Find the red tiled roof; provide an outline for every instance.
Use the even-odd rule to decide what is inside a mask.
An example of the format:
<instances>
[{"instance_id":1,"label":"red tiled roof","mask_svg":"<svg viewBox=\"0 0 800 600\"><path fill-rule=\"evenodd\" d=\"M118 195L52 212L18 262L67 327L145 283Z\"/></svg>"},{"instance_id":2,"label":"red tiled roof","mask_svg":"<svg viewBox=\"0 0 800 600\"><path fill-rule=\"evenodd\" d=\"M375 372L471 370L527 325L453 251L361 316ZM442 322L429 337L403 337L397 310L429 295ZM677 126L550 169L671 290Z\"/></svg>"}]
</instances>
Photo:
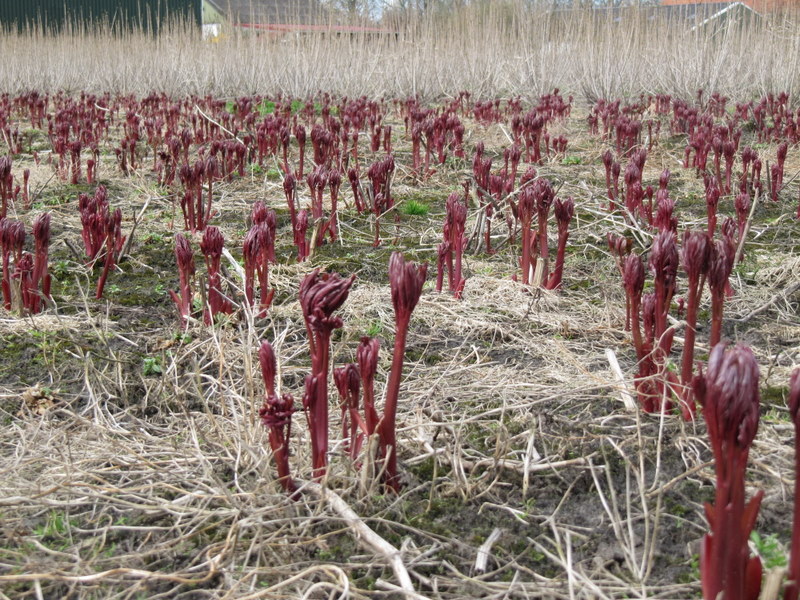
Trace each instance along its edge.
<instances>
[{"instance_id":1,"label":"red tiled roof","mask_svg":"<svg viewBox=\"0 0 800 600\"><path fill-rule=\"evenodd\" d=\"M337 25L333 24L327 25L276 23L241 23L238 27L263 31L288 33L289 32L324 32L347 33L381 33L383 34L392 33L392 30L376 27L353 26L347 25Z\"/></svg>"},{"instance_id":2,"label":"red tiled roof","mask_svg":"<svg viewBox=\"0 0 800 600\"><path fill-rule=\"evenodd\" d=\"M326 21L326 11L318 0L207 0L220 14L228 18L235 24L295 23L318 23Z\"/></svg>"},{"instance_id":3,"label":"red tiled roof","mask_svg":"<svg viewBox=\"0 0 800 600\"><path fill-rule=\"evenodd\" d=\"M800 0L739 0L741 3L758 12L769 12L777 10L796 10L800 9ZM714 4L719 4L718 0L661 0L661 6L668 6L693 5Z\"/></svg>"}]
</instances>

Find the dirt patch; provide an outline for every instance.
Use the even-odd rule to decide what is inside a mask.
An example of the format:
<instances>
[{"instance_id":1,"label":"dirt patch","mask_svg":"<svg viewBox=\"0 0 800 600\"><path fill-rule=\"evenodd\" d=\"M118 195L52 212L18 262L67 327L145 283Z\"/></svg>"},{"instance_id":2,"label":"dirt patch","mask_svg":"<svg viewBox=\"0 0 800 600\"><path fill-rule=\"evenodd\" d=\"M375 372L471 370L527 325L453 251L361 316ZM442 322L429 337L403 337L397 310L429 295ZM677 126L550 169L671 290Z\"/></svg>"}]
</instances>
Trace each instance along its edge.
<instances>
[{"instance_id":1,"label":"dirt patch","mask_svg":"<svg viewBox=\"0 0 800 600\"><path fill-rule=\"evenodd\" d=\"M40 316L0 315L0 409L2 452L0 583L8 596L56 598L143 597L318 597L347 589L352 598L393 597L393 575L313 493L290 500L277 483L267 433L257 418L264 392L255 354L260 340L271 340L280 359L280 388L300 405L311 360L298 297L299 281L314 268L356 275L331 352L335 367L353 361L362 335L379 338L378 399L382 404L396 328L386 268L393 250L430 265L428 281L410 324L398 415L399 456L403 489L397 496L361 479L360 460L353 464L342 445L339 409L332 399L329 488L340 494L372 529L400 550L420 592L428 597L698 598L698 542L707 530L702 505L713 498L711 455L704 422L683 422L675 412L651 415L624 409L623 392L632 390L637 357L625 324L625 296L617 267L606 246L605 233L630 236L636 253L646 253L653 233L602 208L607 203L601 154L610 143L586 132L585 111L576 106L570 119L552 131L569 137L568 152L546 157L535 169L576 202L561 290L551 292L519 284L519 234L511 243L502 217L494 224L493 255L482 247L475 199L468 206L464 299L433 291L446 197L472 175L470 159L449 159L424 176L411 172L411 146L395 111L387 117L394 130L397 208L382 215L382 245L373 247L374 215L356 213L350 187L342 185L339 241L321 244L307 263L297 263L288 210L279 178L258 169L215 183L213 225L220 227L234 261L240 261L252 203L260 199L277 212L276 263L269 268L274 301L263 317L243 310L242 282L235 264L225 261L222 287L235 309L204 326L199 291L194 295L194 315L184 330L169 292L180 287L172 248L183 223L173 189L159 186L150 156L139 156L142 167L123 178L113 153L101 155L100 175L113 207L123 209L123 234L137 227L127 254L108 278L103 299L93 298L101 266L85 263L76 196L97 186L64 184L45 160L36 166L28 151L14 157L14 173L29 166L38 191L31 211L16 213L29 230L34 216L47 209L52 215L53 304ZM752 345L762 369L762 422L751 456L748 485L767 491L757 526L762 537L773 535L782 553L789 540L793 465L786 399L789 372L797 365L800 334L797 245L796 195L791 186L778 204L763 203L755 210L743 261L734 270L722 336ZM648 157L643 182L657 187L660 172L667 167L681 229L705 226L704 185L693 171L679 167L686 136L666 134L666 127ZM467 118L469 157L479 139L499 170L508 139L499 126L484 127ZM290 465L299 481L311 477L309 441L303 414L297 413L292 431ZM710 299L701 299L697 358L707 359ZM200 285L206 270L199 249L201 234L189 235ZM625 377L624 389L609 370L606 349L614 350ZM486 571L475 570L479 549L492 537ZM50 403L26 404L24 393L32 389ZM31 132L31 144L42 152L44 133ZM681 338L668 362L672 368L680 361ZM413 201L425 206L412 215L402 207ZM300 205L309 204L308 187L300 185ZM115 144L121 135L118 121L109 138ZM772 145L759 148L765 157L775 154ZM734 214L729 197L720 211ZM368 162L383 156L364 150ZM557 232L551 222L551 252Z\"/></svg>"}]
</instances>

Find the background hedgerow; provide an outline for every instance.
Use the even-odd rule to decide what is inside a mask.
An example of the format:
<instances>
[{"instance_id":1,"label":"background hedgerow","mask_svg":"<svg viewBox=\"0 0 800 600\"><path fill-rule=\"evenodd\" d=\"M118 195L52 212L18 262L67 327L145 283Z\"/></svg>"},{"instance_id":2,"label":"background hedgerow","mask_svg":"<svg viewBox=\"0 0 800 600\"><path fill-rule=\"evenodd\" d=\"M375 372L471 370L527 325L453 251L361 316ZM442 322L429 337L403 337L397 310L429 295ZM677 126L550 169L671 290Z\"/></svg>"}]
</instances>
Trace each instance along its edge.
<instances>
[{"instance_id":1,"label":"background hedgerow","mask_svg":"<svg viewBox=\"0 0 800 600\"><path fill-rule=\"evenodd\" d=\"M520 2L493 2L472 4L459 11L432 12L426 16L399 15L388 17L379 25L393 34L258 36L228 30L215 44L202 41L198 32L178 26L154 44L147 33L96 34L79 28L69 29L55 38L35 28L29 35L11 32L0 38L0 50L5 58L0 74L0 89L13 93L30 90L110 91L137 94L153 88L171 94L206 94L232 98L242 94L273 94L280 92L302 97L323 90L339 95L379 97L417 95L427 99L469 90L477 99L518 95L531 98L557 87L594 99L659 92L687 97L702 87L734 98L798 88L800 40L797 21L784 13L713 31L680 18L652 19L648 9L623 11L578 9L550 11L548 7Z\"/></svg>"}]
</instances>

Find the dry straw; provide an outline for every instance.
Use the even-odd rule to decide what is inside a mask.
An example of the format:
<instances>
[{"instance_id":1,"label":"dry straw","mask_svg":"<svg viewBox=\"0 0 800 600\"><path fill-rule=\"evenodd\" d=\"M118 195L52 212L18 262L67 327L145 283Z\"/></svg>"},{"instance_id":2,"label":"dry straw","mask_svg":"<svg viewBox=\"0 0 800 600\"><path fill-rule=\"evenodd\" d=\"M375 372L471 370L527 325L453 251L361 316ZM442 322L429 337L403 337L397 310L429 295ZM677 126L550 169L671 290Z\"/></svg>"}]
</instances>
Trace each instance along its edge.
<instances>
[{"instance_id":1,"label":"dry straw","mask_svg":"<svg viewBox=\"0 0 800 600\"><path fill-rule=\"evenodd\" d=\"M399 97L416 94L431 98L468 90L476 97L521 95L530 99L554 87L591 98L658 92L688 97L701 87L741 98L778 90L796 91L800 72L800 37L796 21L781 14L747 20L721 19L701 28L697 21L639 9L566 9L555 11L520 2L473 4L460 11L432 13L426 16L393 15L380 24L385 33L300 33L282 36L262 36L228 28L217 42L203 41L197 29L178 23L158 38L137 31L114 35L108 29L92 32L74 25L58 35L48 35L39 27L23 33L10 32L0 37L0 89L14 93L28 89L134 93L156 90L174 94L212 94L218 96L285 93L303 97L321 90L336 94Z\"/></svg>"}]
</instances>

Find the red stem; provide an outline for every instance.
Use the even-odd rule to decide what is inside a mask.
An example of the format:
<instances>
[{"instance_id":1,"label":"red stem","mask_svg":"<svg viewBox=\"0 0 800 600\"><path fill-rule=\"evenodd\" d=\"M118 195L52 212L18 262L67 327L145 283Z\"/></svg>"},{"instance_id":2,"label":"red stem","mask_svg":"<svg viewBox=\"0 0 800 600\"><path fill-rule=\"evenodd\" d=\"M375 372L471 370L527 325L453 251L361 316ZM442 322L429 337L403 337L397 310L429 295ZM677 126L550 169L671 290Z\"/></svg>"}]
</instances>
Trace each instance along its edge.
<instances>
[{"instance_id":1,"label":"red stem","mask_svg":"<svg viewBox=\"0 0 800 600\"><path fill-rule=\"evenodd\" d=\"M545 285L546 288L551 290L560 288L562 279L564 261L565 249L568 238L568 231L559 231L559 235L556 261L554 270L550 275Z\"/></svg>"},{"instance_id":2,"label":"red stem","mask_svg":"<svg viewBox=\"0 0 800 600\"><path fill-rule=\"evenodd\" d=\"M538 217L539 242L540 246L540 258L542 261L541 282L546 282L548 277L549 269L549 253L547 235L547 217L548 213L540 210Z\"/></svg>"},{"instance_id":3,"label":"red stem","mask_svg":"<svg viewBox=\"0 0 800 600\"><path fill-rule=\"evenodd\" d=\"M800 493L798 493L798 482L800 482L800 425L795 419L795 469L796 479L794 495L794 502L793 525L790 552L790 557L787 575L789 582L786 587L784 600L797 600L800 596L800 556Z\"/></svg>"},{"instance_id":4,"label":"red stem","mask_svg":"<svg viewBox=\"0 0 800 600\"><path fill-rule=\"evenodd\" d=\"M213 193L213 175L210 175L208 181L208 188L209 186L207 204L205 209L204 222L206 225L209 221L211 216L211 212ZM199 197L201 201L202 198L202 188L200 188Z\"/></svg>"},{"instance_id":5,"label":"red stem","mask_svg":"<svg viewBox=\"0 0 800 600\"><path fill-rule=\"evenodd\" d=\"M682 412L684 420L693 419L695 412L695 403L691 386L691 382L693 369L694 349L696 333L696 328L699 294L699 277L689 278L688 287L688 297L686 319L686 328L684 336L684 344L682 360L681 383L684 387Z\"/></svg>"},{"instance_id":6,"label":"red stem","mask_svg":"<svg viewBox=\"0 0 800 600\"><path fill-rule=\"evenodd\" d=\"M290 475L290 471L288 459L288 439L284 435L282 428L276 427L271 427L269 431L269 439L277 469L280 482L285 491L289 494L293 494L296 490L296 486Z\"/></svg>"},{"instance_id":7,"label":"red stem","mask_svg":"<svg viewBox=\"0 0 800 600\"><path fill-rule=\"evenodd\" d=\"M526 285L530 283L530 278L529 274L531 261L530 256L530 246L531 226L530 222L523 222L522 227L522 257L521 261L522 275L522 282Z\"/></svg>"},{"instance_id":8,"label":"red stem","mask_svg":"<svg viewBox=\"0 0 800 600\"><path fill-rule=\"evenodd\" d=\"M105 259L103 271L97 285L96 292L96 299L99 299L103 297L103 291L105 283L111 267L114 263L114 258L113 241L110 234L108 234L107 243L107 251Z\"/></svg>"},{"instance_id":9,"label":"red stem","mask_svg":"<svg viewBox=\"0 0 800 600\"><path fill-rule=\"evenodd\" d=\"M716 344L720 342L724 301L724 290L712 290L711 297L711 329L709 339L709 347L713 348Z\"/></svg>"},{"instance_id":10,"label":"red stem","mask_svg":"<svg viewBox=\"0 0 800 600\"><path fill-rule=\"evenodd\" d=\"M386 399L383 416L377 427L380 442L381 456L385 458L385 483L395 491L399 491L399 483L397 469L396 424L396 411L403 366L407 334L410 317L410 315L398 315L391 371L386 390Z\"/></svg>"},{"instance_id":11,"label":"red stem","mask_svg":"<svg viewBox=\"0 0 800 600\"><path fill-rule=\"evenodd\" d=\"M327 382L329 358L330 333L320 331L312 361L312 368L316 382L310 410L310 427L312 450L312 463L313 475L315 479L321 479L326 474L327 466L328 432L328 405Z\"/></svg>"},{"instance_id":12,"label":"red stem","mask_svg":"<svg viewBox=\"0 0 800 600\"><path fill-rule=\"evenodd\" d=\"M640 325L640 310L641 298L636 296L631 298L631 308L630 312L631 320L631 328L633 341L637 355L637 360L642 361L647 353L644 346Z\"/></svg>"},{"instance_id":13,"label":"red stem","mask_svg":"<svg viewBox=\"0 0 800 600\"><path fill-rule=\"evenodd\" d=\"M458 238L455 250L455 269L453 278L455 282L454 295L457 299L461 298L465 283L465 281L462 276L462 265L463 243L462 238Z\"/></svg>"},{"instance_id":14,"label":"red stem","mask_svg":"<svg viewBox=\"0 0 800 600\"><path fill-rule=\"evenodd\" d=\"M10 280L9 259L9 255L7 254L3 256L3 262L2 269L3 273L2 282L2 290L5 309L11 311L11 299Z\"/></svg>"}]
</instances>

